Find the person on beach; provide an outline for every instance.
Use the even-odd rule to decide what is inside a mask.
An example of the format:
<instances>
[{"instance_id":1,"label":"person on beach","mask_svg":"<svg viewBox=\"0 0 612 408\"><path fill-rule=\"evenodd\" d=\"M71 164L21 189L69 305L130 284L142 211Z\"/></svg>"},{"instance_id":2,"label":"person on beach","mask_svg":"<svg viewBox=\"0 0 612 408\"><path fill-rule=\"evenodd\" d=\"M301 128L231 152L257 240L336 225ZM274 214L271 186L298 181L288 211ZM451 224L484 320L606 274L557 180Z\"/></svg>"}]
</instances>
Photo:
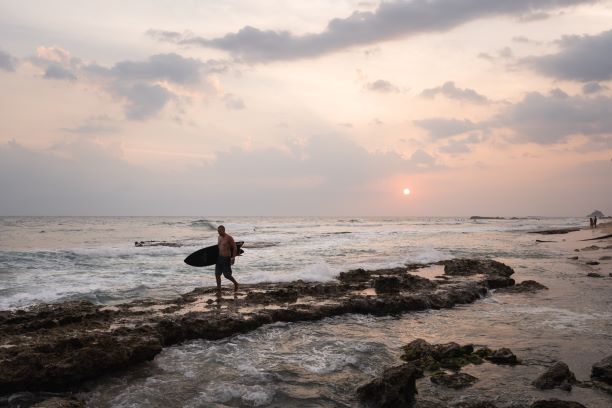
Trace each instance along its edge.
<instances>
[{"instance_id":1,"label":"person on beach","mask_svg":"<svg viewBox=\"0 0 612 408\"><path fill-rule=\"evenodd\" d=\"M593 228L594 226L594 222L593 217L591 217L589 218L590 222L590 228Z\"/></svg>"},{"instance_id":2,"label":"person on beach","mask_svg":"<svg viewBox=\"0 0 612 408\"><path fill-rule=\"evenodd\" d=\"M593 221L593 227L596 228L597 226L597 216L594 216Z\"/></svg>"},{"instance_id":3,"label":"person on beach","mask_svg":"<svg viewBox=\"0 0 612 408\"><path fill-rule=\"evenodd\" d=\"M217 229L219 235L218 240L219 254L215 268L215 274L217 285L217 289L220 294L221 290L221 275L223 274L224 277L234 283L234 290L238 291L239 283L233 278L231 265L233 265L238 251L236 244L232 236L226 233L224 225L220 225Z\"/></svg>"}]
</instances>

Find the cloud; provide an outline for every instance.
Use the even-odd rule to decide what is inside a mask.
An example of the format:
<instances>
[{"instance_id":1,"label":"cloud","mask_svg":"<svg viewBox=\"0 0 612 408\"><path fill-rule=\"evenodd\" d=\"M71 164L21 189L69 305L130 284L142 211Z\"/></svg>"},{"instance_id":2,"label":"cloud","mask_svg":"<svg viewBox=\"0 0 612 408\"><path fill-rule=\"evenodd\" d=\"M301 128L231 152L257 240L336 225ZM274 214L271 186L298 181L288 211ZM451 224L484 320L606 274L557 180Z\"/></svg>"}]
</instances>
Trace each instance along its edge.
<instances>
[{"instance_id":1,"label":"cloud","mask_svg":"<svg viewBox=\"0 0 612 408\"><path fill-rule=\"evenodd\" d=\"M612 98L604 96L591 97L579 96L571 96L560 90L553 90L547 96L537 92L529 93L518 103L509 107L497 118L493 121L495 126L505 126L511 128L515 133L514 142L531 142L541 144L552 144L565 142L572 135L583 135L610 140L612 136Z\"/></svg>"},{"instance_id":2,"label":"cloud","mask_svg":"<svg viewBox=\"0 0 612 408\"><path fill-rule=\"evenodd\" d=\"M512 39L512 41L517 43L526 44L540 45L542 43L539 41L533 40L525 36L514 36Z\"/></svg>"},{"instance_id":3,"label":"cloud","mask_svg":"<svg viewBox=\"0 0 612 408\"><path fill-rule=\"evenodd\" d=\"M150 81L165 80L179 84L195 84L200 82L200 72L203 67L203 63L196 59L190 58L186 58L174 53L168 54L160 54L151 56L145 61L123 61L116 64L109 70L109 74L122 80L133 81Z\"/></svg>"},{"instance_id":4,"label":"cloud","mask_svg":"<svg viewBox=\"0 0 612 408\"><path fill-rule=\"evenodd\" d=\"M501 16L521 16L532 15L569 6L595 2L596 0L524 0L502 1L478 0L416 0L406 1L382 2L375 11L355 11L348 18L333 18L322 32L302 35L296 35L288 31L263 30L250 26L246 26L236 32L227 34L219 38L208 39L188 33L158 30L150 30L148 34L159 40L168 41L179 44L196 45L224 50L236 57L253 62L260 62L315 57L351 47L371 44L422 33L447 31L470 21L486 17Z\"/></svg>"},{"instance_id":5,"label":"cloud","mask_svg":"<svg viewBox=\"0 0 612 408\"><path fill-rule=\"evenodd\" d=\"M69 70L59 65L49 65L46 69L43 78L48 79L53 79L73 81L78 78Z\"/></svg>"},{"instance_id":6,"label":"cloud","mask_svg":"<svg viewBox=\"0 0 612 408\"><path fill-rule=\"evenodd\" d=\"M559 53L541 56L534 56L523 59L522 62L532 67L542 74L557 79L586 82L595 81L604 81L612 79L612 30L608 30L597 35L565 36L558 42L561 48Z\"/></svg>"},{"instance_id":7,"label":"cloud","mask_svg":"<svg viewBox=\"0 0 612 408\"><path fill-rule=\"evenodd\" d=\"M15 71L15 67L17 60L9 54L1 50L0 51L0 69L11 72Z\"/></svg>"},{"instance_id":8,"label":"cloud","mask_svg":"<svg viewBox=\"0 0 612 408\"><path fill-rule=\"evenodd\" d=\"M417 120L412 122L417 126L427 131L432 139L442 139L461 134L470 131L482 129L482 124L475 123L469 120L464 120L444 118L428 118L430 119Z\"/></svg>"},{"instance_id":9,"label":"cloud","mask_svg":"<svg viewBox=\"0 0 612 408\"><path fill-rule=\"evenodd\" d=\"M585 94L592 94L600 92L609 88L596 82L590 82L585 84L582 87L582 92Z\"/></svg>"},{"instance_id":10,"label":"cloud","mask_svg":"<svg viewBox=\"0 0 612 408\"><path fill-rule=\"evenodd\" d=\"M163 109L167 102L171 100L175 95L163 87L155 84L137 83L137 84L125 86L123 85L118 85L114 87L115 94L126 99L126 115L128 119L137 120L143 120L153 117Z\"/></svg>"},{"instance_id":11,"label":"cloud","mask_svg":"<svg viewBox=\"0 0 612 408\"><path fill-rule=\"evenodd\" d=\"M380 79L370 83L365 84L366 89L370 90L370 91L386 93L399 92L399 88L394 85L390 82L386 80Z\"/></svg>"},{"instance_id":12,"label":"cloud","mask_svg":"<svg viewBox=\"0 0 612 408\"><path fill-rule=\"evenodd\" d=\"M229 93L224 95L223 99L225 102L226 108L232 110L242 110L246 108L246 106L243 100L234 94Z\"/></svg>"},{"instance_id":13,"label":"cloud","mask_svg":"<svg viewBox=\"0 0 612 408\"><path fill-rule=\"evenodd\" d=\"M470 102L478 104L485 104L490 102L488 98L469 88L462 89L456 87L454 82L448 81L439 87L423 90L421 94L422 97L433 98L440 93L450 99L452 99Z\"/></svg>"},{"instance_id":14,"label":"cloud","mask_svg":"<svg viewBox=\"0 0 612 408\"><path fill-rule=\"evenodd\" d=\"M449 140L447 144L442 146L438 150L439 152L453 155L470 153L472 150L470 147L471 144L475 144L481 141L481 137L476 134L472 134L467 137L460 139L455 139Z\"/></svg>"},{"instance_id":15,"label":"cloud","mask_svg":"<svg viewBox=\"0 0 612 408\"><path fill-rule=\"evenodd\" d=\"M394 152L371 153L354 142L335 134L309 138L301 144L289 144L286 149L270 148L249 150L238 148L216 152L215 160L188 167L179 172L169 172L159 169L150 171L128 164L120 158L120 153L81 137L77 143L65 144L54 153L31 150L13 142L0 146L0 214L199 214L203 213L264 214L345 214L347 208L358 211L372 211L371 205L382 205L371 184L402 174L411 174L435 171L443 169L430 154L422 150L415 151L409 159Z\"/></svg>"},{"instance_id":16,"label":"cloud","mask_svg":"<svg viewBox=\"0 0 612 408\"><path fill-rule=\"evenodd\" d=\"M142 120L151 118L162 111L166 104L172 100L178 100L180 91L186 89L188 94L195 90L203 91L209 85L204 79L206 75L227 71L227 65L224 61L216 60L201 61L197 59L184 57L175 53L153 55L143 61L120 61L109 68L96 64L88 64L83 67L83 71L93 80L102 80L103 88L115 97L126 101L125 110L127 119ZM238 107L240 102L236 100L232 106Z\"/></svg>"},{"instance_id":17,"label":"cloud","mask_svg":"<svg viewBox=\"0 0 612 408\"><path fill-rule=\"evenodd\" d=\"M107 116L99 116L90 118L83 123L75 127L63 128L59 129L68 133L74 133L76 134L87 135L105 134L116 133L120 128L113 124Z\"/></svg>"},{"instance_id":18,"label":"cloud","mask_svg":"<svg viewBox=\"0 0 612 408\"><path fill-rule=\"evenodd\" d=\"M580 95L571 96L559 89L553 89L546 95L536 92L527 93L522 100L506 107L497 115L491 119L480 122L475 122L450 118L432 118L414 121L415 125L427 130L432 139L444 139L471 131L487 132L491 129L509 128L513 133L508 139L511 143L534 143L544 145L566 143L570 137L580 135L588 137L590 146L598 146L612 142L612 98L602 95L591 97ZM449 143L449 149L453 143ZM452 147L458 148L458 144Z\"/></svg>"}]
</instances>

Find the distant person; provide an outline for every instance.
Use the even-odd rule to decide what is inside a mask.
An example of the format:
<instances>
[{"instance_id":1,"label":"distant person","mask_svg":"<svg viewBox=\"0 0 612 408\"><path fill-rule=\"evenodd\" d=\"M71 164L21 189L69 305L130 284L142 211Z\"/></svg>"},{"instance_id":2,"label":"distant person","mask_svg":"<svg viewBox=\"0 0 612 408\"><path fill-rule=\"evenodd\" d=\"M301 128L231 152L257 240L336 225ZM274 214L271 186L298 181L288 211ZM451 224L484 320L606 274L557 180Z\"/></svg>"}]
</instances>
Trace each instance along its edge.
<instances>
[{"instance_id":1,"label":"distant person","mask_svg":"<svg viewBox=\"0 0 612 408\"><path fill-rule=\"evenodd\" d=\"M591 217L589 218L590 222L590 228L593 228L594 226L594 222L593 217Z\"/></svg>"},{"instance_id":2,"label":"distant person","mask_svg":"<svg viewBox=\"0 0 612 408\"><path fill-rule=\"evenodd\" d=\"M597 226L597 216L594 216L593 223L594 228L598 227Z\"/></svg>"},{"instance_id":3,"label":"distant person","mask_svg":"<svg viewBox=\"0 0 612 408\"><path fill-rule=\"evenodd\" d=\"M226 233L224 225L220 225L217 229L219 236L218 240L219 254L215 269L215 274L218 292L221 292L221 275L222 275L229 280L234 283L234 290L238 291L239 285L232 275L232 270L231 265L233 265L235 261L235 256L237 255L238 251L236 244L232 236Z\"/></svg>"}]
</instances>

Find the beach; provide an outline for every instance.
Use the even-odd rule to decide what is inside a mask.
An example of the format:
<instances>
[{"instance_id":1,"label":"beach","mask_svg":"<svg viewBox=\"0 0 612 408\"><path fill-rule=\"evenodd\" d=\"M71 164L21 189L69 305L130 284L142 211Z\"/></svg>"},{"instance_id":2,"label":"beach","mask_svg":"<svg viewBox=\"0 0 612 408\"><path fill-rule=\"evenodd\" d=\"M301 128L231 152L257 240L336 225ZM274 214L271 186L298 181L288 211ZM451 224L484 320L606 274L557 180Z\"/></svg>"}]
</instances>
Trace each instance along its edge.
<instances>
[{"instance_id":1,"label":"beach","mask_svg":"<svg viewBox=\"0 0 612 408\"><path fill-rule=\"evenodd\" d=\"M612 396L591 383L591 367L612 353L612 311L609 298L611 238L582 241L609 235L610 225L549 236L532 232L581 226L581 219L472 220L456 218L400 219L354 219L245 220L225 222L244 237L256 233L255 239L245 239L245 254L237 262L235 276L246 283L235 297L228 286L219 301L214 295L212 285L195 285L178 297L168 288L158 291L150 282L144 292L128 287L97 286L85 292L56 296L47 310L38 306L26 313L15 311L39 302L23 303L24 295L15 296L3 316L3 328L16 329L10 343L3 343L4 351L29 329L27 337L40 343L56 329L65 333L101 333L112 333L109 343L140 351L100 375L78 377L73 369L74 387L52 382L30 392L16 388L0 397L0 404L26 406L56 396L94 407L155 406L354 406L363 405L356 388L383 376L389 368L402 364L402 347L420 338L432 344L453 343L497 350L508 347L521 363L517 365L501 365L486 361L461 367L460 372L479 379L471 385L456 389L433 383L429 372L416 380L418 406L449 406L486 401L498 407L526 406L552 398L579 402L588 407L608 407ZM212 234L186 220L166 219L167 224L181 222L186 228L174 227L173 234L131 236L127 244L119 237L105 249L106 256L124 267L136 258L141 262L126 272L129 284L139 272L146 278L197 246L130 248L134 241L153 239L183 244ZM568 391L557 387L543 391L530 384L557 361L565 362L579 382ZM76 259L68 263L63 247L37 249L55 262L60 256L67 269L79 266L84 274L93 248L71 250ZM18 264L16 257L33 258L32 249L16 248L2 252L2 271ZM280 253L306 254L284 274L270 261L271 253L284 260ZM240 276L240 263L268 261L267 279L261 280L263 269L246 271ZM159 220L128 220L134 226L160 234ZM3 293L19 293L18 281L3 274ZM91 228L124 230L116 223L85 220ZM64 228L65 220L46 221L45 234ZM51 323L40 316L57 316L61 307L65 323ZM147 343L121 343L135 334L152 340ZM214 314L227 320L226 325L206 326ZM344 248L354 259L338 262L338 248ZM475 263L453 269L457 259L472 259ZM535 280L548 289L528 287L521 282ZM175 327L164 323L165 331L158 330L161 321L183 322ZM46 321L53 326L23 329ZM144 259L148 250L157 265ZM78 349L91 350L83 339ZM47 276L47 287L59 276ZM64 239L72 246L78 238L68 237ZM480 262L489 259L505 267ZM315 258L325 262L306 265ZM31 231L42 227L39 219Z\"/></svg>"}]
</instances>

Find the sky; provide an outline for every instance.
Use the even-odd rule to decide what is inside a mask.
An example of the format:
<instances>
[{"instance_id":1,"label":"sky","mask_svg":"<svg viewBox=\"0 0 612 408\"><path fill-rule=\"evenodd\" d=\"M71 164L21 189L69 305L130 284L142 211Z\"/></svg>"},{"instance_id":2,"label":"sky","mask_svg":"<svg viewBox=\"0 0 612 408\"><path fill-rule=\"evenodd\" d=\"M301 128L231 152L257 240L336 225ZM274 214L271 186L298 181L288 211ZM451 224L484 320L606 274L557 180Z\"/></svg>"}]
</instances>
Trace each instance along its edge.
<instances>
[{"instance_id":1,"label":"sky","mask_svg":"<svg viewBox=\"0 0 612 408\"><path fill-rule=\"evenodd\" d=\"M0 215L195 215L528 216L584 216L596 209L612 216L612 0L416 0L394 1L334 0L174 0L88 1L0 0Z\"/></svg>"}]
</instances>

